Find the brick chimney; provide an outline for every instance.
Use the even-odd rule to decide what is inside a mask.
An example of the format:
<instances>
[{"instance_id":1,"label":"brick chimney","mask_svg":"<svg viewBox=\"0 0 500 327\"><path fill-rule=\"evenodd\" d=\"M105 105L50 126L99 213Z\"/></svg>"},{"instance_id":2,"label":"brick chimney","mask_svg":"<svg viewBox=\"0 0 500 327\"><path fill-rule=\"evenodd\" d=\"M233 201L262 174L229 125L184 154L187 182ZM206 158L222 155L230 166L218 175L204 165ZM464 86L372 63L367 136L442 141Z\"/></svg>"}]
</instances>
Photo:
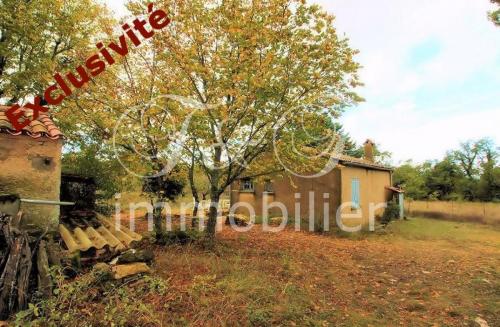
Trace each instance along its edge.
<instances>
[{"instance_id":1,"label":"brick chimney","mask_svg":"<svg viewBox=\"0 0 500 327\"><path fill-rule=\"evenodd\" d=\"M374 142L369 139L367 139L364 144L364 159L370 162L374 162L374 154L375 146Z\"/></svg>"}]
</instances>

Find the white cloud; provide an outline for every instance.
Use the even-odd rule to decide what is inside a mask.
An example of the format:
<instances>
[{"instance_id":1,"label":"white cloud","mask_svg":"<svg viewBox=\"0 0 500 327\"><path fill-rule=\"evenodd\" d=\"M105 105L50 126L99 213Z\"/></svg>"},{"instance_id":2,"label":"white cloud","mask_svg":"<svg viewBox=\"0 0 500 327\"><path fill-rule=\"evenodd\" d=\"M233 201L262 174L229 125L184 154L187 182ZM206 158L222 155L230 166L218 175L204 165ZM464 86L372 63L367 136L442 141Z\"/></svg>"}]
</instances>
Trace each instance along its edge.
<instances>
[{"instance_id":1,"label":"white cloud","mask_svg":"<svg viewBox=\"0 0 500 327\"><path fill-rule=\"evenodd\" d=\"M382 144L382 149L393 152L395 163L410 159L419 162L429 159L435 159L442 158L448 150L458 147L461 142L471 139L478 139L488 135L492 137L496 136L496 143L500 142L498 127L500 119L500 108L490 108L477 113L473 111L458 113L444 119L437 119L433 114L418 110L415 104L410 101L398 103L390 108L373 106L360 108L358 113L346 117L343 121L348 130L356 140L360 142L369 137ZM444 111L451 110L448 108L440 108ZM368 130L371 134L367 135Z\"/></svg>"},{"instance_id":2,"label":"white cloud","mask_svg":"<svg viewBox=\"0 0 500 327\"><path fill-rule=\"evenodd\" d=\"M481 66L498 64L500 57L500 32L486 18L486 13L490 7L489 0L437 0L409 1L383 0L372 2L361 0L318 0L317 2L337 17L336 26L351 39L352 46L361 50L359 60L364 67L362 76L367 85L366 92L367 96L384 94L390 88L397 93L412 91L422 83L444 83L468 76ZM407 57L416 46L429 39L435 39L440 43L442 50L438 57L426 66L419 76L423 81L419 81L415 71L405 65Z\"/></svg>"},{"instance_id":3,"label":"white cloud","mask_svg":"<svg viewBox=\"0 0 500 327\"><path fill-rule=\"evenodd\" d=\"M396 160L413 159L420 161L442 157L447 150L457 146L462 141L470 138L493 137L500 144L500 133L494 123L500 121L500 103L496 106L468 108L457 100L457 94L449 93L447 101L427 99L425 108L418 102L417 91L422 88L443 90L456 83L468 81L482 72L487 72L492 80L500 87L500 30L487 20L486 12L492 8L488 0L434 0L406 1L386 0L375 1L355 0L314 0L337 17L335 27L351 39L351 45L361 51L357 59L364 66L361 76L366 85L360 92L368 100L358 108L348 111L342 120L346 128L359 143L370 137L382 144L383 148L392 152ZM439 52L420 66L410 66L408 60L416 47L429 40L435 41L439 46ZM479 93L474 95L479 101L492 95Z\"/></svg>"}]
</instances>

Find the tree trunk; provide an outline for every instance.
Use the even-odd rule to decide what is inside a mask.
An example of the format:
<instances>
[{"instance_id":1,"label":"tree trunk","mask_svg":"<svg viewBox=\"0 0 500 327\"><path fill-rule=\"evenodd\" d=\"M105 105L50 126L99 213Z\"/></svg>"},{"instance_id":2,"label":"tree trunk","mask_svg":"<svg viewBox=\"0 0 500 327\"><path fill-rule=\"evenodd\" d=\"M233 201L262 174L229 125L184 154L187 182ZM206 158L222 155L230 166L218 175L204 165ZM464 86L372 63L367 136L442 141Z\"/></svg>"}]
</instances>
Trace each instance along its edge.
<instances>
[{"instance_id":1,"label":"tree trunk","mask_svg":"<svg viewBox=\"0 0 500 327\"><path fill-rule=\"evenodd\" d=\"M222 153L222 148L218 145L214 147L214 169L210 173L210 180L211 186L210 188L211 202L209 210L209 215L205 237L211 244L215 239L218 211L218 206L221 193L219 185L220 179L220 172L219 170L221 161Z\"/></svg>"},{"instance_id":2,"label":"tree trunk","mask_svg":"<svg viewBox=\"0 0 500 327\"><path fill-rule=\"evenodd\" d=\"M218 208L220 197L220 193L216 191L212 191L211 194L211 203L209 211L209 215L208 220L206 232L206 238L213 241L215 238L217 221L218 213Z\"/></svg>"},{"instance_id":3,"label":"tree trunk","mask_svg":"<svg viewBox=\"0 0 500 327\"><path fill-rule=\"evenodd\" d=\"M194 229L199 221L197 216L198 216L199 207L200 203L199 201L199 197L194 197L194 208L193 208L191 224Z\"/></svg>"},{"instance_id":4,"label":"tree trunk","mask_svg":"<svg viewBox=\"0 0 500 327\"><path fill-rule=\"evenodd\" d=\"M157 238L162 235L164 231L163 226L163 221L162 212L163 206L159 204L163 202L161 198L158 198L158 201L153 204L154 207L153 212L153 223L154 233Z\"/></svg>"},{"instance_id":5,"label":"tree trunk","mask_svg":"<svg viewBox=\"0 0 500 327\"><path fill-rule=\"evenodd\" d=\"M194 162L194 157L193 155L191 165L189 171L189 181L192 194L194 201L194 205L192 215L192 228L196 227L197 217L198 214L200 201L198 191L195 183L194 176L195 163Z\"/></svg>"}]
</instances>

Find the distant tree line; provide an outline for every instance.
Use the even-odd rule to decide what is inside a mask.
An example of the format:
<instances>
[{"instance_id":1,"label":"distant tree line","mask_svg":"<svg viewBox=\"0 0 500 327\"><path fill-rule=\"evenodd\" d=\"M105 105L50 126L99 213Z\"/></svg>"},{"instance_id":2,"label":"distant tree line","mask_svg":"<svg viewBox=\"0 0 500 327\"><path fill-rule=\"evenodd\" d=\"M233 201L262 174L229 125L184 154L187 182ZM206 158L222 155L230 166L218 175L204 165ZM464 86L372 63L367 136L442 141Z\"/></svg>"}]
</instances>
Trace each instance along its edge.
<instances>
[{"instance_id":1,"label":"distant tree line","mask_svg":"<svg viewBox=\"0 0 500 327\"><path fill-rule=\"evenodd\" d=\"M409 161L397 168L394 173L394 184L400 186L405 189L407 197L416 200L434 200L495 201L500 201L500 168L498 164L499 149L491 139L482 139L475 141L468 141L460 145L459 149L449 151L442 161L428 161L421 164L415 164Z\"/></svg>"}]
</instances>

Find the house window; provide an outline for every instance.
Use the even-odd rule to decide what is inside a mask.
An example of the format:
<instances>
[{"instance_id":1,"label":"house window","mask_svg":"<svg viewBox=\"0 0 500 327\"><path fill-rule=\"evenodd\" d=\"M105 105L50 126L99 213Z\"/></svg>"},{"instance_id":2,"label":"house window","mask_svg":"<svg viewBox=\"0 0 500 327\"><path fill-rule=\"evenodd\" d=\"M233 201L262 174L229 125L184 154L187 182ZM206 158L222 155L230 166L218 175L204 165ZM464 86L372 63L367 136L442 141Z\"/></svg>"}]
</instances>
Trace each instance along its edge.
<instances>
[{"instance_id":1,"label":"house window","mask_svg":"<svg viewBox=\"0 0 500 327\"><path fill-rule=\"evenodd\" d=\"M244 179L241 181L241 185L240 190L246 192L253 192L254 190L254 185L252 180L250 179Z\"/></svg>"},{"instance_id":2,"label":"house window","mask_svg":"<svg viewBox=\"0 0 500 327\"><path fill-rule=\"evenodd\" d=\"M360 207L360 183L359 179L352 179L351 190L351 192L352 196L351 201L353 204L353 208L355 209L359 209Z\"/></svg>"},{"instance_id":3,"label":"house window","mask_svg":"<svg viewBox=\"0 0 500 327\"><path fill-rule=\"evenodd\" d=\"M267 193L274 193L274 190L273 185L271 180L267 179L266 179L264 183L264 192Z\"/></svg>"}]
</instances>

